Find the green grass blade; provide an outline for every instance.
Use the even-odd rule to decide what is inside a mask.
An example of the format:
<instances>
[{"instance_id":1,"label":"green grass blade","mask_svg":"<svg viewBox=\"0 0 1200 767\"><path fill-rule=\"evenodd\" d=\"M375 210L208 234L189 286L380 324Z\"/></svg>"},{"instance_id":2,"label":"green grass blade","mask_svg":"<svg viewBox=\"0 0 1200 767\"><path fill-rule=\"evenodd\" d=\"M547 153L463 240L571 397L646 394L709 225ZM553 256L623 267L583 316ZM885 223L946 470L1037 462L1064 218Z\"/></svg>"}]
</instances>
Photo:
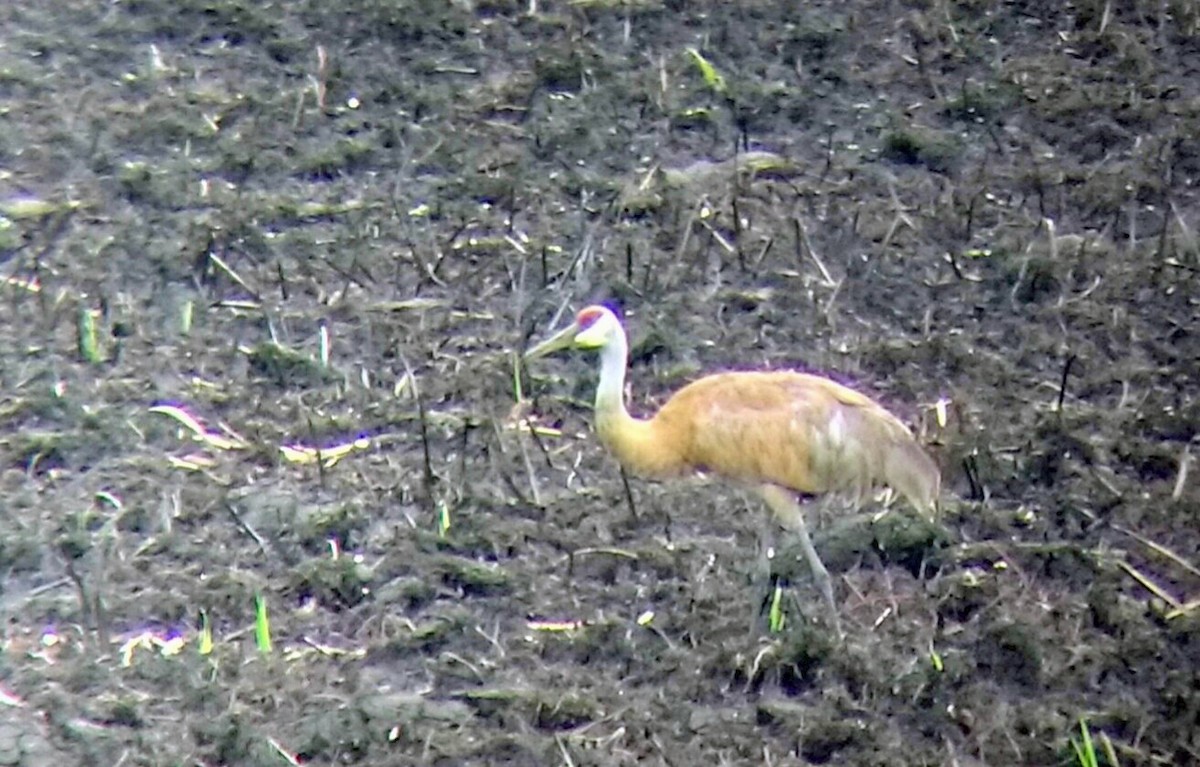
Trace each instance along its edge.
<instances>
[{"instance_id":1,"label":"green grass blade","mask_svg":"<svg viewBox=\"0 0 1200 767\"><path fill-rule=\"evenodd\" d=\"M707 87L715 93L720 95L724 95L728 89L724 78L708 60L695 48L688 48L687 52L690 56L698 69Z\"/></svg>"},{"instance_id":2,"label":"green grass blade","mask_svg":"<svg viewBox=\"0 0 1200 767\"><path fill-rule=\"evenodd\" d=\"M437 524L439 537L444 538L451 528L451 514L449 506L445 501L439 500L436 505L437 509Z\"/></svg>"},{"instance_id":3,"label":"green grass blade","mask_svg":"<svg viewBox=\"0 0 1200 767\"><path fill-rule=\"evenodd\" d=\"M272 653L272 642L266 600L261 594L256 594L255 601L255 633L256 645L263 655Z\"/></svg>"},{"instance_id":4,"label":"green grass blade","mask_svg":"<svg viewBox=\"0 0 1200 767\"><path fill-rule=\"evenodd\" d=\"M211 624L206 610L200 610L201 625L198 640L198 651L200 655L205 656L211 654L213 647L213 641Z\"/></svg>"},{"instance_id":5,"label":"green grass blade","mask_svg":"<svg viewBox=\"0 0 1200 767\"><path fill-rule=\"evenodd\" d=\"M104 360L99 350L96 326L96 318L100 312L86 307L80 307L77 322L77 337L78 351L82 360L90 364L98 364Z\"/></svg>"},{"instance_id":6,"label":"green grass blade","mask_svg":"<svg viewBox=\"0 0 1200 767\"><path fill-rule=\"evenodd\" d=\"M771 633L780 633L784 628L786 621L786 616L782 607L782 597L783 591L781 586L776 585L772 597L769 613L769 629Z\"/></svg>"},{"instance_id":7,"label":"green grass blade","mask_svg":"<svg viewBox=\"0 0 1200 767\"><path fill-rule=\"evenodd\" d=\"M1085 717L1080 717L1080 742L1072 738L1071 742L1076 758L1078 764L1082 767L1098 767L1098 761L1087 723Z\"/></svg>"}]
</instances>

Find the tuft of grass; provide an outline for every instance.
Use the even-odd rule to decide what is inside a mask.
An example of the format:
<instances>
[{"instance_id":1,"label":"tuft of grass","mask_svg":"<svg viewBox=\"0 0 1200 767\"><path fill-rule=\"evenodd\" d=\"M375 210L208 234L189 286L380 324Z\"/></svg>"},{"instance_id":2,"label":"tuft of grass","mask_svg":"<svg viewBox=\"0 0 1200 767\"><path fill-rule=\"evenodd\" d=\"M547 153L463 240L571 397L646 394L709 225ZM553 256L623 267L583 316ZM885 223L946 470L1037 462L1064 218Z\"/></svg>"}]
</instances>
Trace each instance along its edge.
<instances>
[{"instance_id":1,"label":"tuft of grass","mask_svg":"<svg viewBox=\"0 0 1200 767\"><path fill-rule=\"evenodd\" d=\"M317 386L338 381L338 375L319 360L269 339L251 348L242 347L241 350L248 355L253 370L258 373L272 380L281 387L301 387Z\"/></svg>"},{"instance_id":2,"label":"tuft of grass","mask_svg":"<svg viewBox=\"0 0 1200 767\"><path fill-rule=\"evenodd\" d=\"M273 649L266 599L260 592L255 597L255 636L256 644L261 654L270 655Z\"/></svg>"},{"instance_id":3,"label":"tuft of grass","mask_svg":"<svg viewBox=\"0 0 1200 767\"><path fill-rule=\"evenodd\" d=\"M777 584L773 590L771 602L768 615L768 624L770 633L781 633L786 625L786 615L782 606L782 600L783 590L781 586Z\"/></svg>"},{"instance_id":4,"label":"tuft of grass","mask_svg":"<svg viewBox=\"0 0 1200 767\"><path fill-rule=\"evenodd\" d=\"M671 116L671 128L682 130L702 128L714 124L716 116L710 107L693 107L681 109Z\"/></svg>"},{"instance_id":5,"label":"tuft of grass","mask_svg":"<svg viewBox=\"0 0 1200 767\"><path fill-rule=\"evenodd\" d=\"M1080 736L1078 740L1071 738L1071 745L1074 752L1077 764L1081 767L1101 767L1101 762L1098 753L1085 717L1079 718ZM1101 732L1099 737L1106 767L1119 767L1113 744L1106 734Z\"/></svg>"},{"instance_id":6,"label":"tuft of grass","mask_svg":"<svg viewBox=\"0 0 1200 767\"><path fill-rule=\"evenodd\" d=\"M689 48L685 50L699 71L707 87L714 93L718 95L725 95L727 91L727 85L725 79L709 61L695 48Z\"/></svg>"},{"instance_id":7,"label":"tuft of grass","mask_svg":"<svg viewBox=\"0 0 1200 767\"><path fill-rule=\"evenodd\" d=\"M104 361L103 355L99 348L96 325L99 312L83 305L79 311L77 321L77 348L81 359L90 364L98 364Z\"/></svg>"},{"instance_id":8,"label":"tuft of grass","mask_svg":"<svg viewBox=\"0 0 1200 767\"><path fill-rule=\"evenodd\" d=\"M449 504L442 500L438 500L436 504L437 526L439 538L445 538L451 527L451 513Z\"/></svg>"},{"instance_id":9,"label":"tuft of grass","mask_svg":"<svg viewBox=\"0 0 1200 767\"><path fill-rule=\"evenodd\" d=\"M911 126L894 129L884 136L881 152L883 158L896 163L912 165L923 165L933 172L946 173L956 165L961 155L961 148L950 134L943 133L930 129Z\"/></svg>"},{"instance_id":10,"label":"tuft of grass","mask_svg":"<svg viewBox=\"0 0 1200 767\"><path fill-rule=\"evenodd\" d=\"M213 639L211 623L208 614L206 610L200 610L200 629L198 633L197 641L198 651L201 656L206 656L211 654L213 650Z\"/></svg>"},{"instance_id":11,"label":"tuft of grass","mask_svg":"<svg viewBox=\"0 0 1200 767\"><path fill-rule=\"evenodd\" d=\"M32 197L18 197L0 201L0 215L7 219L14 220L41 220L64 211L74 210L80 207L81 203L77 201L70 201L63 203Z\"/></svg>"}]
</instances>

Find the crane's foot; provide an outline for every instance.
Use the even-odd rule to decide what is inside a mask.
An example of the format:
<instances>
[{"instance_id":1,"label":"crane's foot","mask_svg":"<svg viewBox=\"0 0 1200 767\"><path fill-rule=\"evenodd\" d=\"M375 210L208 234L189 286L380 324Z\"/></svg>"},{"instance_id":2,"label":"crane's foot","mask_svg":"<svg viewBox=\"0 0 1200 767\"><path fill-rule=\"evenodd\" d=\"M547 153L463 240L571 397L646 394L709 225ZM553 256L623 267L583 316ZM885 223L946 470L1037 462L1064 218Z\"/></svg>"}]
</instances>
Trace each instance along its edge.
<instances>
[{"instance_id":1,"label":"crane's foot","mask_svg":"<svg viewBox=\"0 0 1200 767\"><path fill-rule=\"evenodd\" d=\"M789 621L799 618L813 623L802 614L796 615L795 601L788 599L792 608L776 602L794 585L788 575L790 568L784 568L783 572L771 567L771 559L762 556L751 578L750 587L753 609L750 619L750 636L760 636L765 633L776 633ZM827 631L831 628L839 641L846 639L835 600L831 580L823 566L820 572L813 571L813 579L821 596L828 617L813 624L814 629Z\"/></svg>"},{"instance_id":2,"label":"crane's foot","mask_svg":"<svg viewBox=\"0 0 1200 767\"><path fill-rule=\"evenodd\" d=\"M765 485L760 488L760 493L781 524L795 535L799 542L816 584L830 613L832 625L837 634L839 641L845 638L841 624L838 606L834 598L831 578L809 536L802 511L793 494L777 486Z\"/></svg>"}]
</instances>

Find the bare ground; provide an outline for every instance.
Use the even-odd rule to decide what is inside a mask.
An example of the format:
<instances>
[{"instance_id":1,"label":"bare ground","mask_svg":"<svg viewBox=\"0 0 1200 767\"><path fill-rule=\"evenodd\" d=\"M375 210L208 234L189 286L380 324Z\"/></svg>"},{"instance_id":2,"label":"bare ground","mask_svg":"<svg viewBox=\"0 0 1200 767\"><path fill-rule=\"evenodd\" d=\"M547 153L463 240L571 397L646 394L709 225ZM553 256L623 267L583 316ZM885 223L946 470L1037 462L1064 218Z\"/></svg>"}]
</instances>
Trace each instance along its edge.
<instances>
[{"instance_id":1,"label":"bare ground","mask_svg":"<svg viewBox=\"0 0 1200 767\"><path fill-rule=\"evenodd\" d=\"M1187 469L1199 426L1200 12L1193 2L838 2L567 2L323 0L318 2L14 0L0 8L0 323L0 606L5 620L0 670L0 764L494 764L1069 765L1081 717L1125 765L1200 764L1200 489ZM513 355L572 309L599 299L623 308L633 335L634 406L643 412L702 371L783 366L825 372L875 394L918 428L947 474L939 528L907 528L899 508L883 518L813 511L851 637L834 643L808 576L783 557L785 631L750 630L763 511L741 491L717 483L625 484L588 430L589 360L550 361L518 375L526 401L517 408ZM252 632L256 594L269 606L275 652L259 653ZM697 50L725 82L715 89L688 49ZM202 440L176 417L187 412L209 430ZM204 620L215 646L198 650Z\"/></svg>"}]
</instances>

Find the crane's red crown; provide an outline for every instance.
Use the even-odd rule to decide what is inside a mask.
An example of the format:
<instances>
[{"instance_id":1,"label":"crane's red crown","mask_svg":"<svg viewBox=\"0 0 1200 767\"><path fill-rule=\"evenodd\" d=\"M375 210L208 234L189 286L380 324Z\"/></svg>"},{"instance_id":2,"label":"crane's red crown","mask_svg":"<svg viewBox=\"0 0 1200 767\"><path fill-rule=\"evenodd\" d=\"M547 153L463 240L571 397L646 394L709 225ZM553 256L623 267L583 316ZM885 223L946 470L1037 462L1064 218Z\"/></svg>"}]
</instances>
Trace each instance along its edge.
<instances>
[{"instance_id":1,"label":"crane's red crown","mask_svg":"<svg viewBox=\"0 0 1200 767\"><path fill-rule=\"evenodd\" d=\"M603 316L605 311L603 308L596 306L588 306L578 312L576 320L576 324L579 330L585 330L593 324Z\"/></svg>"}]
</instances>

